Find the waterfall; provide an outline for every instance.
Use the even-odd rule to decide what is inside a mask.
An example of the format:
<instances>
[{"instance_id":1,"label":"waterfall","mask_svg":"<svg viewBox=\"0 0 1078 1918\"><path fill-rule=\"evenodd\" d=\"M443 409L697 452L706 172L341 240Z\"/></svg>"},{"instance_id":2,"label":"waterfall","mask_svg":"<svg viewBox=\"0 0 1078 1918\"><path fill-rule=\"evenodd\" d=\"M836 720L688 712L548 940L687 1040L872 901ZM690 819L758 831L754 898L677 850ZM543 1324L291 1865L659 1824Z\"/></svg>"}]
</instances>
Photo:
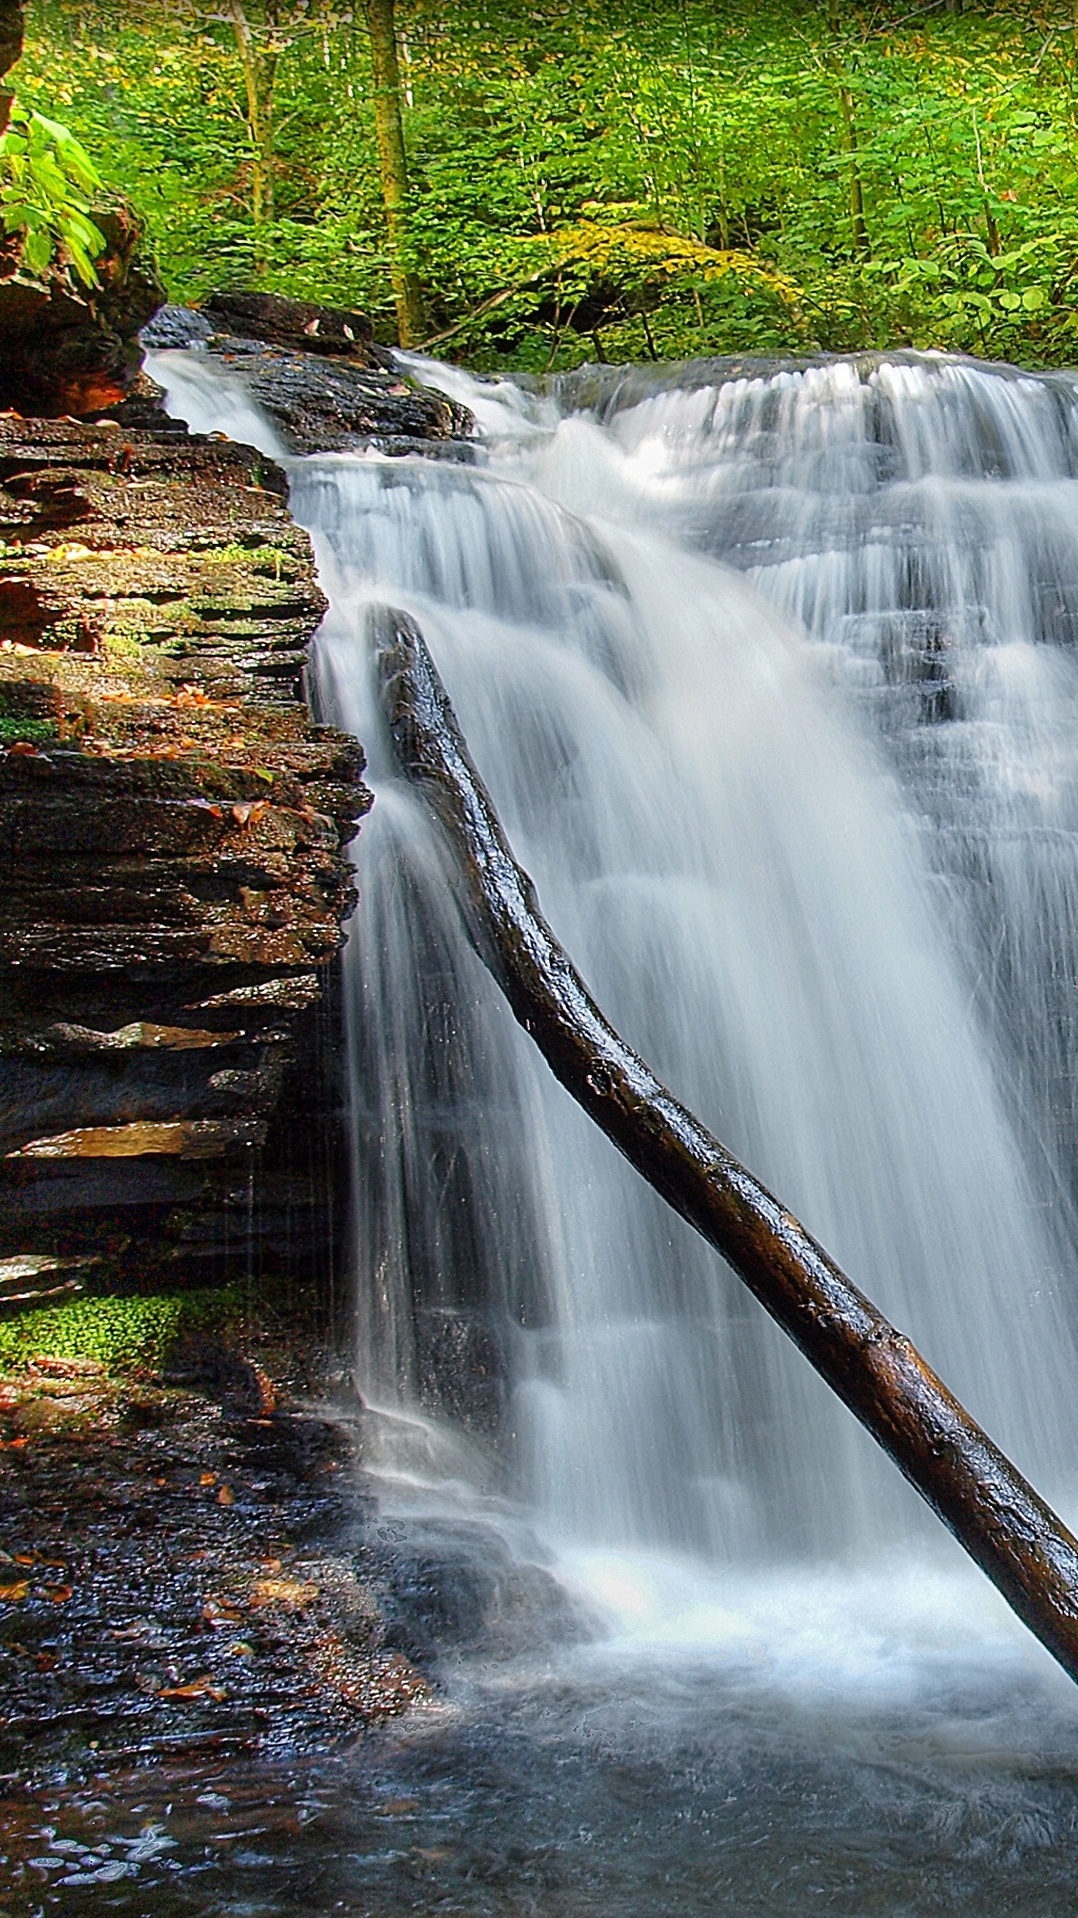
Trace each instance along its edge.
<instances>
[{"instance_id":1,"label":"waterfall","mask_svg":"<svg viewBox=\"0 0 1078 1918\"><path fill-rule=\"evenodd\" d=\"M329 455L290 462L293 511L313 531L331 610L317 649L321 701L368 745L378 802L358 842L359 909L348 948L360 1378L401 1482L465 1486L528 1514L550 1539L736 1568L873 1555L924 1533L915 1498L719 1260L641 1183L553 1080L462 937L443 845L419 802L394 776L373 697L364 608L386 599L419 619L517 855L535 878L545 913L607 1014L673 1090L787 1202L1045 1491L1063 1499L1073 1473L1075 1084L1078 1061L1078 673L1078 382L911 355L727 376L720 364L569 379L542 396L421 362L423 375L473 406L483 434L476 464ZM208 360L166 353L154 359L175 411L275 450L272 434Z\"/></svg>"}]
</instances>

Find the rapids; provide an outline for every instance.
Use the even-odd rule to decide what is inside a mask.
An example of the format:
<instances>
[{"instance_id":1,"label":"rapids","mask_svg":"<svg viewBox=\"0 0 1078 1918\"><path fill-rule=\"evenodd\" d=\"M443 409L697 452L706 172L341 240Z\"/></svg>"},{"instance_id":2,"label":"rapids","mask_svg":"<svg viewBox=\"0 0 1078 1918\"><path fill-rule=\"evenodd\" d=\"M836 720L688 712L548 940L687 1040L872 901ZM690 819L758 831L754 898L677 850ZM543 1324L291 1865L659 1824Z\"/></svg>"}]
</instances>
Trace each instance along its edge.
<instances>
[{"instance_id":1,"label":"rapids","mask_svg":"<svg viewBox=\"0 0 1078 1918\"><path fill-rule=\"evenodd\" d=\"M522 1606L507 1574L448 1677L451 1723L401 1732L385 1762L459 1803L479 1750L517 1751L527 1811L496 1840L532 1861L568 1813L536 1809L588 1756L642 1778L663 1843L634 1903L618 1876L633 1827L607 1806L590 1824L596 1912L1048 1912L1049 1876L986 1906L1005 1859L1074 1850L1078 1701L867 1439L718 1260L638 1180L550 1077L462 938L438 832L394 774L373 700L364 608L385 599L418 617L515 850L536 881L545 912L607 1013L669 1085L788 1203L1074 1522L1078 964L1078 380L907 355L779 369L600 369L536 393L417 360L417 371L472 407L481 431L475 464L332 454L287 462L296 516L312 530L331 610L318 644L314 697L367 744L378 802L358 841L359 909L347 953L360 1385L383 1514L467 1579L498 1563L542 1568L544 1598ZM890 1836L957 1763L960 1844L938 1884L907 1859L872 1895L842 1801ZM271 429L205 356L153 355L173 412L279 452ZM452 1865L443 1904L418 1906L364 1878L374 1910L562 1911L554 1893L458 1882ZM772 1843L734 1811L747 1769L802 1862L776 1878ZM728 1876L717 1878L711 1838L722 1830ZM814 1883L797 1844L822 1859Z\"/></svg>"}]
</instances>

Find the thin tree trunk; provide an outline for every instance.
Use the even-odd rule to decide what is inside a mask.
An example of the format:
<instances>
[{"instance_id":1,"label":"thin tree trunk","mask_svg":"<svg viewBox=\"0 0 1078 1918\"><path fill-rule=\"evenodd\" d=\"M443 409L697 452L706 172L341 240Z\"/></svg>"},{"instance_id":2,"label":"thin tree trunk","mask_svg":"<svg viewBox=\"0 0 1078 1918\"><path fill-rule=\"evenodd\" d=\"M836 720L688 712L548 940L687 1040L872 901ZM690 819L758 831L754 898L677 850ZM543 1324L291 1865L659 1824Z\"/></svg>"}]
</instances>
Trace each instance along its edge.
<instances>
[{"instance_id":1,"label":"thin tree trunk","mask_svg":"<svg viewBox=\"0 0 1078 1918\"><path fill-rule=\"evenodd\" d=\"M0 0L0 135L6 130L13 96L12 90L2 83L4 77L20 56L22 50L23 30L23 14L20 0Z\"/></svg>"},{"instance_id":2,"label":"thin tree trunk","mask_svg":"<svg viewBox=\"0 0 1078 1918\"><path fill-rule=\"evenodd\" d=\"M265 49L259 49L241 0L229 0L229 13L240 57L246 96L246 116L251 146L251 213L254 230L255 269L262 273L268 264L267 229L274 217L274 199L273 102L278 56L272 41ZM265 26L271 37L277 23L276 0L267 0Z\"/></svg>"},{"instance_id":3,"label":"thin tree trunk","mask_svg":"<svg viewBox=\"0 0 1078 1918\"><path fill-rule=\"evenodd\" d=\"M724 1258L911 1482L1069 1675L1078 1682L1078 1541L939 1380L906 1337L891 1326L799 1223L658 1080L608 1023L539 912L534 886L515 861L488 795L470 759L443 686L414 621L394 609L378 608L371 615L386 714L404 774L421 790L445 829L462 878L460 906L471 941L558 1078L639 1172Z\"/></svg>"},{"instance_id":4,"label":"thin tree trunk","mask_svg":"<svg viewBox=\"0 0 1078 1918\"><path fill-rule=\"evenodd\" d=\"M869 250L868 234L865 221L863 188L860 171L859 145L852 93L844 78L837 49L837 40L840 28L838 0L829 0L829 24L836 44L832 56L832 63L837 79L842 132L842 143L847 162L847 189L852 239L856 250L863 253Z\"/></svg>"},{"instance_id":5,"label":"thin tree trunk","mask_svg":"<svg viewBox=\"0 0 1078 1918\"><path fill-rule=\"evenodd\" d=\"M401 111L401 90L396 40L394 0L365 0L373 67L375 122L400 345L406 347L421 344L427 331L423 297L419 281L407 260L407 229L408 172Z\"/></svg>"}]
</instances>

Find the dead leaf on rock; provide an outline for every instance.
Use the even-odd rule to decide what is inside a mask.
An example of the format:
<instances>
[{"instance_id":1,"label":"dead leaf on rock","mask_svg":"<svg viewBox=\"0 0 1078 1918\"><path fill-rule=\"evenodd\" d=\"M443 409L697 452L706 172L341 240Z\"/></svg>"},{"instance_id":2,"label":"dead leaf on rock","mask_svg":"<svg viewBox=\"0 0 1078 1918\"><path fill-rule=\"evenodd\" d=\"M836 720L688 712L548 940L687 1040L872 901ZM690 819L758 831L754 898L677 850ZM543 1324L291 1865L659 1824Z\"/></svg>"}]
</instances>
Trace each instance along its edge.
<instances>
[{"instance_id":1,"label":"dead leaf on rock","mask_svg":"<svg viewBox=\"0 0 1078 1918\"><path fill-rule=\"evenodd\" d=\"M55 1586L48 1586L44 1587L45 1595L52 1603L59 1604L65 1603L73 1596L73 1586L64 1584Z\"/></svg>"},{"instance_id":2,"label":"dead leaf on rock","mask_svg":"<svg viewBox=\"0 0 1078 1918\"><path fill-rule=\"evenodd\" d=\"M215 1684L211 1674L206 1674L186 1684L165 1688L156 1693L160 1699L193 1700L207 1697L220 1702L227 1698L227 1689Z\"/></svg>"},{"instance_id":3,"label":"dead leaf on rock","mask_svg":"<svg viewBox=\"0 0 1078 1918\"><path fill-rule=\"evenodd\" d=\"M319 1588L316 1583L277 1577L269 1577L257 1580L251 1592L250 1604L253 1610L268 1606L279 1606L288 1611L301 1609L314 1602L319 1595Z\"/></svg>"},{"instance_id":4,"label":"dead leaf on rock","mask_svg":"<svg viewBox=\"0 0 1078 1918\"><path fill-rule=\"evenodd\" d=\"M9 1604L19 1603L27 1596L29 1589L29 1581L22 1580L6 1585L0 1585L0 1601Z\"/></svg>"},{"instance_id":5,"label":"dead leaf on rock","mask_svg":"<svg viewBox=\"0 0 1078 1918\"><path fill-rule=\"evenodd\" d=\"M204 1602L202 1616L204 1622L213 1627L223 1626L240 1622L243 1616L242 1611L230 1602L209 1598Z\"/></svg>"},{"instance_id":6,"label":"dead leaf on rock","mask_svg":"<svg viewBox=\"0 0 1078 1918\"><path fill-rule=\"evenodd\" d=\"M224 1506L232 1506L235 1502L235 1498L231 1489L227 1484L223 1484L220 1488L217 1495L217 1502Z\"/></svg>"}]
</instances>

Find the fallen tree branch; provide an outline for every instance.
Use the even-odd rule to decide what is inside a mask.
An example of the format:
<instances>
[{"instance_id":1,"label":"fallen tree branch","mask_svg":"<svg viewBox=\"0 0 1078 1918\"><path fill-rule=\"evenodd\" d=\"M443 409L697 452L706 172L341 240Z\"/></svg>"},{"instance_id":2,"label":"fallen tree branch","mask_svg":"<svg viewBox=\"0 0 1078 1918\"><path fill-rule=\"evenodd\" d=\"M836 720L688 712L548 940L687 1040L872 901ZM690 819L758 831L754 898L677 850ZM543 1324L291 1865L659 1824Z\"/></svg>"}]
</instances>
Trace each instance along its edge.
<instances>
[{"instance_id":1,"label":"fallen tree branch","mask_svg":"<svg viewBox=\"0 0 1078 1918\"><path fill-rule=\"evenodd\" d=\"M1078 1541L920 1357L910 1341L887 1321L798 1222L657 1079L606 1020L540 913L534 885L513 857L419 630L408 616L380 607L371 613L386 712L399 763L442 821L464 881L461 906L471 941L560 1081L649 1183L715 1247L940 1517L1033 1633L1078 1683Z\"/></svg>"}]
</instances>

